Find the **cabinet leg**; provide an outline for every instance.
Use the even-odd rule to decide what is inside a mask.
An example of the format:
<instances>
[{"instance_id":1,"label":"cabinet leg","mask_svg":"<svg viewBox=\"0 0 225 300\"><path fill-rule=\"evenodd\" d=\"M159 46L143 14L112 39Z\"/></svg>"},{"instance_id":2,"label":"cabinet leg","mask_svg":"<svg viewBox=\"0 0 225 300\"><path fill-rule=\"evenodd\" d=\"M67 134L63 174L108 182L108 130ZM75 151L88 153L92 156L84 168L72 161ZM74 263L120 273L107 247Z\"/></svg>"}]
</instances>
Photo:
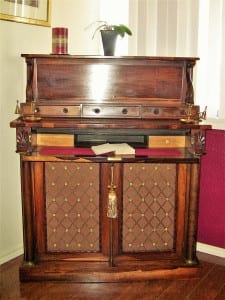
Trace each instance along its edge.
<instances>
[{"instance_id":1,"label":"cabinet leg","mask_svg":"<svg viewBox=\"0 0 225 300\"><path fill-rule=\"evenodd\" d=\"M28 265L32 265L34 263L35 257L35 241L34 224L34 220L33 222L34 217L33 198L31 186L33 186L33 178L32 167L31 163L27 162L22 162L21 160L21 170L22 170L21 174L22 193L23 197L22 198L23 218L24 222L23 221L24 243L24 264Z\"/></svg>"},{"instance_id":2,"label":"cabinet leg","mask_svg":"<svg viewBox=\"0 0 225 300\"><path fill-rule=\"evenodd\" d=\"M194 265L198 264L196 253L197 230L197 224L198 208L199 186L199 165L197 164L193 164L191 165L190 176L190 186L189 207L188 226L187 239L187 243L186 262L189 264Z\"/></svg>"}]
</instances>

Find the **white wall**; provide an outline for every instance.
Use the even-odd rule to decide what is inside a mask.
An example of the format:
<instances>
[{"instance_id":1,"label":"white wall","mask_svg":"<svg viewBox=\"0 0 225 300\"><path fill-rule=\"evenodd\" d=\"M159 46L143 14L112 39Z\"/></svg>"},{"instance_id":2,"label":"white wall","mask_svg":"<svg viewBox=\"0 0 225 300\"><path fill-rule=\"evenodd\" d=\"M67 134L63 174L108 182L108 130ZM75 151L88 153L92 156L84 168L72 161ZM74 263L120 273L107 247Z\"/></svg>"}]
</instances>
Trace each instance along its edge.
<instances>
[{"instance_id":1,"label":"white wall","mask_svg":"<svg viewBox=\"0 0 225 300\"><path fill-rule=\"evenodd\" d=\"M17 98L22 102L25 102L26 73L26 68L24 60L20 57L21 53L42 53L47 54L51 53L51 28L6 21L0 20L0 107L0 192L0 264L22 253L23 249L22 226L21 208L19 162L19 155L15 153L16 140L15 139L15 129L11 129L9 126L10 121L16 118L14 112ZM52 0L52 27L68 27L69 31L69 39L68 46L70 54L99 54L98 40L92 40L91 38L93 31L83 29L92 22L98 20L99 4L99 0Z\"/></svg>"}]
</instances>

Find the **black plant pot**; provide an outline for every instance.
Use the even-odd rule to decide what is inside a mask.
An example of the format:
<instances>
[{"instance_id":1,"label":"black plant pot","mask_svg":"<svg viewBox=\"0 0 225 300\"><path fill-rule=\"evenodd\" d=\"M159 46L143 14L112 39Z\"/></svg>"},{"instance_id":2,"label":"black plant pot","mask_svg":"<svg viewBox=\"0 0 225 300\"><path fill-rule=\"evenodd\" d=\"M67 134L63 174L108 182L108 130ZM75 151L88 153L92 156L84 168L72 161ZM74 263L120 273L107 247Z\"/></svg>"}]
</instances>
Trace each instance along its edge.
<instances>
[{"instance_id":1,"label":"black plant pot","mask_svg":"<svg viewBox=\"0 0 225 300\"><path fill-rule=\"evenodd\" d=\"M118 33L117 33L113 30L101 30L101 34L103 47L105 57L106 56L113 56L115 52L116 43L117 41Z\"/></svg>"}]
</instances>

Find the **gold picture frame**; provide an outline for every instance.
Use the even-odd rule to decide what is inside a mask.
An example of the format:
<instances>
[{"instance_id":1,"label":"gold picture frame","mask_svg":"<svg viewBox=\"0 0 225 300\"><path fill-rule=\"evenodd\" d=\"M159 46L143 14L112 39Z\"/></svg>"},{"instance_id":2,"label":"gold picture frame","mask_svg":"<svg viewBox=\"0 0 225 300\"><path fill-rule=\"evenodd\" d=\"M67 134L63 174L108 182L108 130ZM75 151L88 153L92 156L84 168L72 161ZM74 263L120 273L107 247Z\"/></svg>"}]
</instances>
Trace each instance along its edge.
<instances>
[{"instance_id":1,"label":"gold picture frame","mask_svg":"<svg viewBox=\"0 0 225 300\"><path fill-rule=\"evenodd\" d=\"M0 19L5 20L24 23L35 25L51 27L51 0L0 0Z\"/></svg>"}]
</instances>

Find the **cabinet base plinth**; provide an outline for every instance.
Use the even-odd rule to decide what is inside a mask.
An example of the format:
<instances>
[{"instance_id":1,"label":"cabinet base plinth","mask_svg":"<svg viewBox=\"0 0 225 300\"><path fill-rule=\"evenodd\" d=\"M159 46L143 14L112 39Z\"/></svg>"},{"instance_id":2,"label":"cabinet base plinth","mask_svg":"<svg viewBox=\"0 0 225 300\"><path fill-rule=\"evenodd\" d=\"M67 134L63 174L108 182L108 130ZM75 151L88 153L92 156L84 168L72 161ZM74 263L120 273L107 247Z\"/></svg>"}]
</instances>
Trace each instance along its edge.
<instances>
[{"instance_id":1,"label":"cabinet base plinth","mask_svg":"<svg viewBox=\"0 0 225 300\"><path fill-rule=\"evenodd\" d=\"M173 265L169 266L168 265L164 268L158 268L157 265L149 267L139 268L129 268L128 266L118 267L105 267L94 265L95 266L81 268L72 263L68 264L64 262L57 263L51 262L46 262L31 266L26 266L24 265L20 267L20 279L22 282L33 281L64 281L85 283L122 282L141 281L157 279L190 278L194 279L199 277L200 265L190 266L177 266Z\"/></svg>"}]
</instances>

